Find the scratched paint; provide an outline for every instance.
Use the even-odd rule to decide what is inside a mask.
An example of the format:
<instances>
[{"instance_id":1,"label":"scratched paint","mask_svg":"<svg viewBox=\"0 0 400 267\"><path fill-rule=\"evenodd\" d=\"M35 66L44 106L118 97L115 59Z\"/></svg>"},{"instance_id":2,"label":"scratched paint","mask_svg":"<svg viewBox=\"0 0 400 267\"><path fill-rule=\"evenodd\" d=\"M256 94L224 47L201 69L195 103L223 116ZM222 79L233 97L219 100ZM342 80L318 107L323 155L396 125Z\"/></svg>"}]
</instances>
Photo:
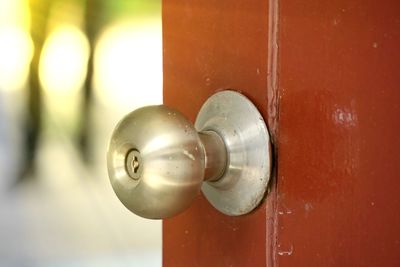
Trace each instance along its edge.
<instances>
[{"instance_id":1,"label":"scratched paint","mask_svg":"<svg viewBox=\"0 0 400 267\"><path fill-rule=\"evenodd\" d=\"M333 113L332 115L334 123L341 126L348 127L354 127L357 125L358 121L357 114L350 109L348 108L337 108Z\"/></svg>"},{"instance_id":2,"label":"scratched paint","mask_svg":"<svg viewBox=\"0 0 400 267\"><path fill-rule=\"evenodd\" d=\"M177 108L194 121L197 112L208 96L219 90L230 88L239 90L250 98L261 110L270 127L277 157L277 179L270 189L270 196L256 212L243 217L229 218L218 213L201 196L188 211L176 218L164 221L164 266L397 266L400 261L400 212L400 201L398 196L400 165L399 153L400 81L400 22L398 1L349 0L329 1L246 1L189 1L163 0L164 73L164 102Z\"/></svg>"},{"instance_id":3,"label":"scratched paint","mask_svg":"<svg viewBox=\"0 0 400 267\"><path fill-rule=\"evenodd\" d=\"M278 210L283 210L287 207L294 211L291 215L278 215L277 242L281 247L277 249L279 266L398 266L400 262L400 212L400 200L398 196L400 165L400 122L400 72L400 1L346 0L323 2L317 0L297 1L280 1L279 50L279 89L280 95L278 129ZM291 243L295 249L289 255Z\"/></svg>"},{"instance_id":4,"label":"scratched paint","mask_svg":"<svg viewBox=\"0 0 400 267\"><path fill-rule=\"evenodd\" d=\"M210 95L224 89L233 89L246 95L258 108L265 119L269 119L267 82L268 34L268 1L257 1L239 0L235 1L219 0L202 1L198 0L189 1L163 0L163 21L164 103L179 110L193 122L200 108ZM244 216L229 217L220 213L210 205L203 196L199 197L188 210L177 217L163 221L163 267L178 267L229 266L240 267L244 266L265 267L269 250L266 243L267 234L266 229L267 225L266 202L253 212ZM221 110L221 118L225 111Z\"/></svg>"}]
</instances>

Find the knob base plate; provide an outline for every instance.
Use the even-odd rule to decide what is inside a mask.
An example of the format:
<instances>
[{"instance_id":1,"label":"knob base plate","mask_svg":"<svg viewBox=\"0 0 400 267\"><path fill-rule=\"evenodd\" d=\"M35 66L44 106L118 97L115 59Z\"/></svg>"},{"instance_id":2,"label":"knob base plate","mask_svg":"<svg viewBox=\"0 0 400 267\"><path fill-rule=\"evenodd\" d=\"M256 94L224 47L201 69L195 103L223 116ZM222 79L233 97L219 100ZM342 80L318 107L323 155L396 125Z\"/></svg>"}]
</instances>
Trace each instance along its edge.
<instances>
[{"instance_id":1,"label":"knob base plate","mask_svg":"<svg viewBox=\"0 0 400 267\"><path fill-rule=\"evenodd\" d=\"M265 194L271 173L271 148L268 130L262 116L250 100L238 92L228 90L216 93L207 100L202 107L197 117L195 125L196 130L200 132L205 131L213 131L221 136L225 144L227 150L228 162L224 173L222 177L216 181L207 181L202 184L202 192L212 205L221 212L227 215L234 216L242 215L251 212L262 200Z\"/></svg>"}]
</instances>

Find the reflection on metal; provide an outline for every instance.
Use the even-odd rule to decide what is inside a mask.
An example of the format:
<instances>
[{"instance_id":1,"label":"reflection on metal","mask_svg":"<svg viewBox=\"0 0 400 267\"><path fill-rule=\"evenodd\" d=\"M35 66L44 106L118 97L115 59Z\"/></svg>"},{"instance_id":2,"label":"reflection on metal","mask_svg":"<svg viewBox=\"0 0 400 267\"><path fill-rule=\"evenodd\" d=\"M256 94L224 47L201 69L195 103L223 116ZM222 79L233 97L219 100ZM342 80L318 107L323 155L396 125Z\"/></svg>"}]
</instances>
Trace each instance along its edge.
<instances>
[{"instance_id":1,"label":"reflection on metal","mask_svg":"<svg viewBox=\"0 0 400 267\"><path fill-rule=\"evenodd\" d=\"M203 181L205 164L205 154L199 137L191 123L182 115L176 111L165 106L148 106L136 110L125 117L117 126L114 132L109 146L107 159L108 163L108 170L112 186L122 203L130 210L140 216L155 219L174 216L188 207L199 192ZM129 174L135 173L134 167L128 159L134 150L140 152L141 161L140 163L141 173L139 178L133 177Z\"/></svg>"},{"instance_id":2,"label":"reflection on metal","mask_svg":"<svg viewBox=\"0 0 400 267\"><path fill-rule=\"evenodd\" d=\"M224 91L214 95L205 103L198 116L195 128L188 119L175 110L165 106L148 106L131 112L117 125L110 142L107 155L108 170L112 186L121 202L130 210L140 216L155 219L171 217L185 210L198 194L201 189L214 207L228 215L241 215L249 212L255 208L263 198L269 180L271 167L269 135L265 124L260 114L251 102L241 94L231 91Z\"/></svg>"},{"instance_id":3,"label":"reflection on metal","mask_svg":"<svg viewBox=\"0 0 400 267\"><path fill-rule=\"evenodd\" d=\"M271 150L268 130L262 117L255 106L245 96L233 91L224 91L216 94L207 100L201 109L197 117L195 125L196 129L200 132L210 130L218 133L225 142L229 157L225 173L218 181L208 181L203 183L202 190L205 196L215 208L227 215L240 215L245 214L251 211L257 206L264 196L268 182L270 178L271 164Z\"/></svg>"}]
</instances>

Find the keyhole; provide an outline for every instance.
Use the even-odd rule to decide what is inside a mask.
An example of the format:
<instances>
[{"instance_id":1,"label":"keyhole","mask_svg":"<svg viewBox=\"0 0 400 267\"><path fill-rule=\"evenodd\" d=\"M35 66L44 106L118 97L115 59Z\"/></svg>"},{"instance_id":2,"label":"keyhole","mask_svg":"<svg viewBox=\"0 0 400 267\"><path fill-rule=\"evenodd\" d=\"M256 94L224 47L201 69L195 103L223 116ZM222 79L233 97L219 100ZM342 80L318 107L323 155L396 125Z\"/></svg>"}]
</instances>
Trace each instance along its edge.
<instances>
[{"instance_id":1,"label":"keyhole","mask_svg":"<svg viewBox=\"0 0 400 267\"><path fill-rule=\"evenodd\" d=\"M139 164L138 157L136 156L134 156L134 159L132 161L132 166L134 173L137 173L139 168Z\"/></svg>"},{"instance_id":2,"label":"keyhole","mask_svg":"<svg viewBox=\"0 0 400 267\"><path fill-rule=\"evenodd\" d=\"M132 149L134 150L130 150L127 154L125 164L125 168L127 172L130 177L136 180L140 178L141 172L141 158L140 153L138 150Z\"/></svg>"}]
</instances>

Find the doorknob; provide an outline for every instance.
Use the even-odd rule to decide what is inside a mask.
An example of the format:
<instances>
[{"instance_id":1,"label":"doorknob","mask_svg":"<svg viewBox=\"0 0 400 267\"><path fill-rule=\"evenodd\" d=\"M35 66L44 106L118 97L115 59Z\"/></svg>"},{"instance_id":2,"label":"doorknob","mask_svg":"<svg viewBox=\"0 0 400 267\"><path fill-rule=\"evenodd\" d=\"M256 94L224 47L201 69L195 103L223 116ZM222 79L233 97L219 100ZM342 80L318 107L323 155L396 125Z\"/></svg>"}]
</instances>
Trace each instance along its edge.
<instances>
[{"instance_id":1,"label":"doorknob","mask_svg":"<svg viewBox=\"0 0 400 267\"><path fill-rule=\"evenodd\" d=\"M234 91L221 91L211 96L201 108L194 125L183 115L174 109L164 105L143 107L128 114L118 123L112 135L107 154L107 164L110 181L117 196L124 205L134 213L145 218L160 219L174 216L188 208L200 190L214 207L226 215L236 216L248 213L258 206L265 194L271 171L271 150L268 131L264 121L257 109L246 96Z\"/></svg>"}]
</instances>

